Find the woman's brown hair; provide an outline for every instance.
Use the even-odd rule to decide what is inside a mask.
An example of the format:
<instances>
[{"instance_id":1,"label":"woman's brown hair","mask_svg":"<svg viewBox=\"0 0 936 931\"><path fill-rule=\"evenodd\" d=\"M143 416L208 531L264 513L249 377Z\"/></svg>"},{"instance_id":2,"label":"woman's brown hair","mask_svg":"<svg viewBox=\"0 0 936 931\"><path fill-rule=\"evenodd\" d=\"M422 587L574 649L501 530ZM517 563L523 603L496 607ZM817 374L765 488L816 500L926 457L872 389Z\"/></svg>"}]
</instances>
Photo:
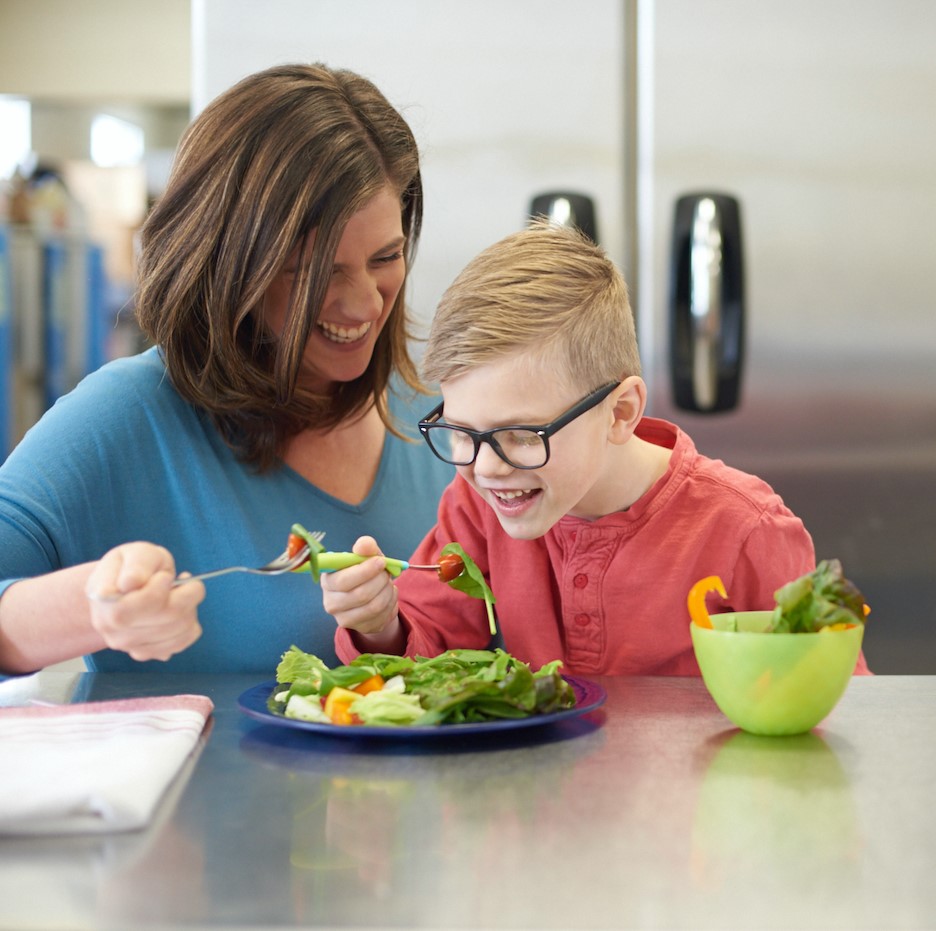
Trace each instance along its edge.
<instances>
[{"instance_id":1,"label":"woman's brown hair","mask_svg":"<svg viewBox=\"0 0 936 931\"><path fill-rule=\"evenodd\" d=\"M307 427L328 429L376 404L384 423L395 433L385 396L393 372L415 390L421 387L407 347L410 334L403 286L379 339L366 372L355 381L339 384L329 396L313 393L298 383L302 355L327 289L338 245L346 222L388 184L400 195L407 267L414 253L422 221L422 187L416 143L406 122L372 83L357 74L320 65L277 66L247 77L211 102L188 128L181 141L166 189L142 227L136 312L142 329L161 349L172 384L186 400L207 412L225 439L243 459L264 471L274 465L284 440ZM297 276L282 337L277 339L264 326L260 310L265 292L295 249L304 248L311 231L316 231L310 262Z\"/></svg>"}]
</instances>

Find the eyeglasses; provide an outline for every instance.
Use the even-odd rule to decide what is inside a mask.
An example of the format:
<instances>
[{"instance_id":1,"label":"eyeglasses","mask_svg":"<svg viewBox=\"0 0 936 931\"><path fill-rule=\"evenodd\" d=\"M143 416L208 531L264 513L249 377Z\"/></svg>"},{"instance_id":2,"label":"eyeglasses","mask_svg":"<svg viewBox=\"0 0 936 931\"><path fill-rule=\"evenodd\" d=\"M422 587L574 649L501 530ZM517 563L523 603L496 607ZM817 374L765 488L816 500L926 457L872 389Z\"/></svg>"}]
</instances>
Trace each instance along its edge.
<instances>
[{"instance_id":1,"label":"eyeglasses","mask_svg":"<svg viewBox=\"0 0 936 931\"><path fill-rule=\"evenodd\" d=\"M486 442L504 462L517 469L536 469L546 465L550 456L549 437L603 401L621 383L613 382L600 387L547 425L512 425L485 431L476 431L440 422L443 412L444 403L439 405L418 424L419 429L434 454L447 463L459 466L468 466L476 460L481 444Z\"/></svg>"}]
</instances>

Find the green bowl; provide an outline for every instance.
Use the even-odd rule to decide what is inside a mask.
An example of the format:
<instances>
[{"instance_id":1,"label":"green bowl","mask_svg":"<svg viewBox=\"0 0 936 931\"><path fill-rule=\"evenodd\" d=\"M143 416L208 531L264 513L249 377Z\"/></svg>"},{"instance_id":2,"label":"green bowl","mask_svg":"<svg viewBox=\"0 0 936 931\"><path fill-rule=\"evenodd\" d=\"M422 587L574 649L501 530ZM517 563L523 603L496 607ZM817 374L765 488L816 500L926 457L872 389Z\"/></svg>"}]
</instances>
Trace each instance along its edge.
<instances>
[{"instance_id":1,"label":"green bowl","mask_svg":"<svg viewBox=\"0 0 936 931\"><path fill-rule=\"evenodd\" d=\"M712 614L713 630L690 623L692 642L704 682L719 708L732 723L750 733L775 736L799 734L811 730L829 714L844 692L853 673L861 647L864 628L862 624L845 630L814 633L767 633L771 611Z\"/></svg>"}]
</instances>

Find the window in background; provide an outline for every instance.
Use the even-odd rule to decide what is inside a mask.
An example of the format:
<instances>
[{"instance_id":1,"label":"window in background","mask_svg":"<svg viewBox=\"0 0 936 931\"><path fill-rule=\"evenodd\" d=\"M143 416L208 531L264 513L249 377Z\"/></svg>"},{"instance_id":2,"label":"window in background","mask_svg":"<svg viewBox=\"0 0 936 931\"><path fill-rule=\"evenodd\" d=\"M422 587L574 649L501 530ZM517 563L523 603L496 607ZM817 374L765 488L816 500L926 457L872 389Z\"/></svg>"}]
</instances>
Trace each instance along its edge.
<instances>
[{"instance_id":1,"label":"window in background","mask_svg":"<svg viewBox=\"0 0 936 931\"><path fill-rule=\"evenodd\" d=\"M92 161L99 167L116 167L137 165L143 160L145 143L144 132L142 128L128 121L105 114L101 114L94 117L91 128L91 143L90 148Z\"/></svg>"}]
</instances>

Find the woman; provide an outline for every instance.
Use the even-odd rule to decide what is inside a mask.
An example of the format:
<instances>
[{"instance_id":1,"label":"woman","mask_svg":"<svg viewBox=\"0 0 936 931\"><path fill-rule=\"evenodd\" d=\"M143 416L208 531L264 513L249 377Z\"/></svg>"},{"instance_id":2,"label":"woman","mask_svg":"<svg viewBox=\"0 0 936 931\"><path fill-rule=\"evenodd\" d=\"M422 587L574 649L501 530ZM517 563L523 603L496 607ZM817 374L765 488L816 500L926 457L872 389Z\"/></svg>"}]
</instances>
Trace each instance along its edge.
<instances>
[{"instance_id":1,"label":"woman","mask_svg":"<svg viewBox=\"0 0 936 931\"><path fill-rule=\"evenodd\" d=\"M224 670L269 673L292 642L333 662L334 627L308 574L267 578L238 574L171 587L177 572L266 563L282 550L293 522L325 532L328 549L348 549L360 533L372 533L405 558L433 523L438 498L451 474L397 425L415 422L425 402L409 407L421 389L408 350L404 282L421 224L422 192L417 150L408 125L370 82L352 73L319 66L280 66L249 76L216 99L192 123L180 144L167 189L142 228L137 310L141 327L156 345L140 355L107 364L57 403L20 443L0 469L0 672L20 673L83 654L90 669Z\"/></svg>"}]
</instances>

